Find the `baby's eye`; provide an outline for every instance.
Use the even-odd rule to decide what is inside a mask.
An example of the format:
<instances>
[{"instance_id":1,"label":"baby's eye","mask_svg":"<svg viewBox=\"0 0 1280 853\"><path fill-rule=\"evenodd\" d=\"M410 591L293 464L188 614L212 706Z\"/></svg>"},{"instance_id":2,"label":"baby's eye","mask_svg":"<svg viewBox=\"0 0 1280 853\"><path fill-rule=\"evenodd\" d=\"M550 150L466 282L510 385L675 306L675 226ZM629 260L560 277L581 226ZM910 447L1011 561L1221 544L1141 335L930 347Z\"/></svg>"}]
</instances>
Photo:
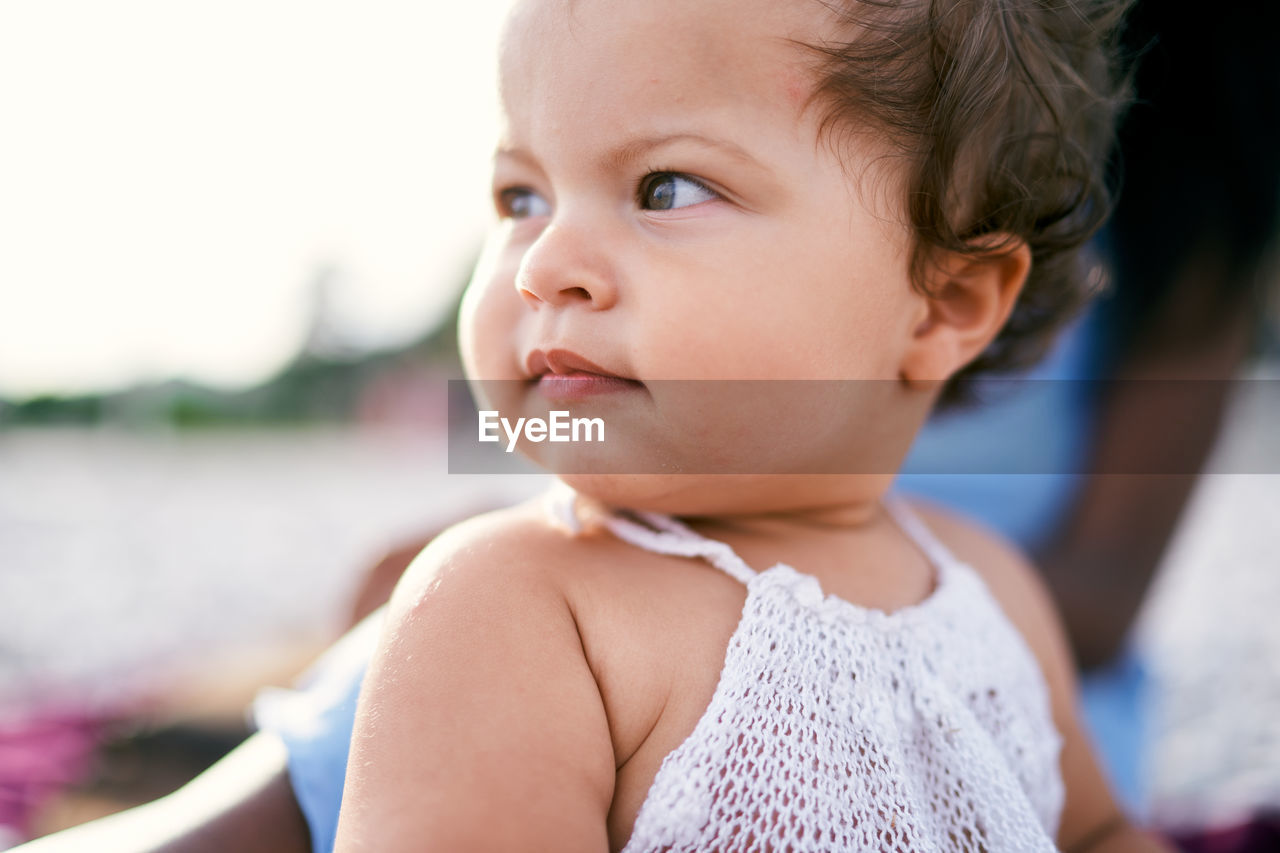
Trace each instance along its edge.
<instances>
[{"instance_id":1,"label":"baby's eye","mask_svg":"<svg viewBox=\"0 0 1280 853\"><path fill-rule=\"evenodd\" d=\"M512 187L500 191L497 195L497 208L501 216L516 219L523 219L550 215L550 204L534 191L526 187Z\"/></svg>"},{"instance_id":2,"label":"baby's eye","mask_svg":"<svg viewBox=\"0 0 1280 853\"><path fill-rule=\"evenodd\" d=\"M642 180L638 189L638 199L641 207L650 210L668 210L686 207L719 198L718 194L696 179L676 173L654 173L647 176Z\"/></svg>"}]
</instances>

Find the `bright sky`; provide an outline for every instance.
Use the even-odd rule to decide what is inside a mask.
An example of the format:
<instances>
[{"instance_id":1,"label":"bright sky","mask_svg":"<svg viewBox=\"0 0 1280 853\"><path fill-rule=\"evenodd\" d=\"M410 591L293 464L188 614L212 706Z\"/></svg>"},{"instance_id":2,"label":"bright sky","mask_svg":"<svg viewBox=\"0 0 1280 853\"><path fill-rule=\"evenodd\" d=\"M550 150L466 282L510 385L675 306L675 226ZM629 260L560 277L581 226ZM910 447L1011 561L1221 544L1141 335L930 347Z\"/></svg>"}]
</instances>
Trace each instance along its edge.
<instances>
[{"instance_id":1,"label":"bright sky","mask_svg":"<svg viewBox=\"0 0 1280 853\"><path fill-rule=\"evenodd\" d=\"M305 332L310 284L325 267L335 270L333 293L345 336L369 346L401 342L422 331L450 300L485 227L488 158L492 143L492 44L501 2L441 3L409 0L6 0L0 3L0 396L110 389L139 380L183 376L222 385L250 384L270 375L295 352Z\"/></svg>"}]
</instances>

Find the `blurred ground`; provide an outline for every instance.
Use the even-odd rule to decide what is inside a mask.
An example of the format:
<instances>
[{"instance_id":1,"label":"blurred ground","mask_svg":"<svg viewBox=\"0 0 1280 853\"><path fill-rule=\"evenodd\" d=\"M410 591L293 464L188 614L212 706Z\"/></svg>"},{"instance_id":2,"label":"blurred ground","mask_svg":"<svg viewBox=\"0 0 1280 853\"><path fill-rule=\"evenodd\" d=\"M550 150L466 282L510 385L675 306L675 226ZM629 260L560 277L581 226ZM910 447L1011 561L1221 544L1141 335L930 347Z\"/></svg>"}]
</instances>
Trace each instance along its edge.
<instances>
[{"instance_id":1,"label":"blurred ground","mask_svg":"<svg viewBox=\"0 0 1280 853\"><path fill-rule=\"evenodd\" d=\"M400 539L417 536L442 517L455 517L472 506L536 489L537 478L449 477L441 437L392 432L327 429L140 434L117 431L68 429L5 432L0 442L0 706L65 696L79 704L110 706L153 687L154 682L247 652L275 654L320 640L339 630L360 572Z\"/></svg>"},{"instance_id":2,"label":"blurred ground","mask_svg":"<svg viewBox=\"0 0 1280 853\"><path fill-rule=\"evenodd\" d=\"M258 686L286 684L345 627L362 573L393 546L466 514L534 492L543 481L540 477L450 477L442 433L350 428L152 432L75 428L0 431L0 827L37 801L35 835L164 794L212 762L247 733L245 709ZM82 779L73 797L47 798L69 777ZM95 756L84 754L95 742L108 745Z\"/></svg>"},{"instance_id":3,"label":"blurred ground","mask_svg":"<svg viewBox=\"0 0 1280 853\"><path fill-rule=\"evenodd\" d=\"M343 626L360 573L390 547L470 510L531 493L541 479L448 476L442 435L336 429L139 434L86 428L0 432L0 723L34 713L74 711L143 727L121 733L132 745L100 762L92 785L45 808L40 829L70 824L134 798L146 800L176 785L243 735L243 709L257 684L286 681ZM1148 776L1154 816L1174 823L1218 822L1260 804L1280 804L1280 580L1280 474L1230 474L1203 478L1136 633L1154 676L1153 738ZM1280 394L1236 401L1217 455L1275 453Z\"/></svg>"}]
</instances>

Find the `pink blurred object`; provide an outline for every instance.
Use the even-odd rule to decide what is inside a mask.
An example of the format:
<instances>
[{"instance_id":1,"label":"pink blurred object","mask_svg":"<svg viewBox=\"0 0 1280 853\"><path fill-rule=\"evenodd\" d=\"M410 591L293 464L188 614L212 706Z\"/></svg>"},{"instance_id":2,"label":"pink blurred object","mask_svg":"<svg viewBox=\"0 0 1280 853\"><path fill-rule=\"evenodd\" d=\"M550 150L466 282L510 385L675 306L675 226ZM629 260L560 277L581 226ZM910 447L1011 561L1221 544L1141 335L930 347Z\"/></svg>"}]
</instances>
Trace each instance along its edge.
<instances>
[{"instance_id":1,"label":"pink blurred object","mask_svg":"<svg viewBox=\"0 0 1280 853\"><path fill-rule=\"evenodd\" d=\"M16 834L25 838L29 834L31 820L39 808L64 789L87 778L91 768L94 751L100 740L105 719L80 712L45 710L23 715L0 715L0 834Z\"/></svg>"}]
</instances>

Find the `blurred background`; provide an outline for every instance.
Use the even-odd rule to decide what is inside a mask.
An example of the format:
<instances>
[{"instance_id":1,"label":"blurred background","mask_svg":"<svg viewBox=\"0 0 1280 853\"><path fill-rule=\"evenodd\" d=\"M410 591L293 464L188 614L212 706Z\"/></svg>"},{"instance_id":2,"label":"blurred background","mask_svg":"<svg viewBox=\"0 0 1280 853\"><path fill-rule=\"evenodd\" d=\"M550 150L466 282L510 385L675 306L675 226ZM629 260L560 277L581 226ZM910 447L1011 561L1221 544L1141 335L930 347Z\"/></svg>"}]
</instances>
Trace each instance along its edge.
<instances>
[{"instance_id":1,"label":"blurred background","mask_svg":"<svg viewBox=\"0 0 1280 853\"><path fill-rule=\"evenodd\" d=\"M422 4L407 0L184 3L11 0L0 5L0 846L159 796L208 765L248 733L244 710L260 685L288 682L348 624L370 567L390 550L464 513L532 493L539 479L448 476L444 447L446 379L458 376L452 314L487 221L495 29L502 4ZM1205 475L1192 486L1133 630L1155 684L1141 808L1203 825L1275 812L1280 794L1280 604L1280 475ZM1266 234L1249 285L1269 297L1250 303L1250 344L1228 363L1229 375L1277 379L1274 234ZM1265 393L1227 398L1210 452L1220 459L1277 447L1278 396Z\"/></svg>"},{"instance_id":2,"label":"blurred background","mask_svg":"<svg viewBox=\"0 0 1280 853\"><path fill-rule=\"evenodd\" d=\"M489 217L488 166L494 131L494 42L501 4L422 4L407 0L185 3L56 1L0 3L0 844L166 792L244 735L246 706L258 684L288 680L345 626L364 571L389 548L470 506L532 491L537 483L447 476L443 440L445 379L458 376L452 314Z\"/></svg>"}]
</instances>

